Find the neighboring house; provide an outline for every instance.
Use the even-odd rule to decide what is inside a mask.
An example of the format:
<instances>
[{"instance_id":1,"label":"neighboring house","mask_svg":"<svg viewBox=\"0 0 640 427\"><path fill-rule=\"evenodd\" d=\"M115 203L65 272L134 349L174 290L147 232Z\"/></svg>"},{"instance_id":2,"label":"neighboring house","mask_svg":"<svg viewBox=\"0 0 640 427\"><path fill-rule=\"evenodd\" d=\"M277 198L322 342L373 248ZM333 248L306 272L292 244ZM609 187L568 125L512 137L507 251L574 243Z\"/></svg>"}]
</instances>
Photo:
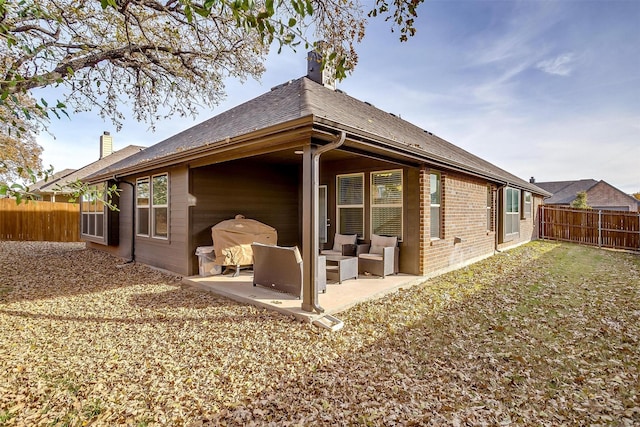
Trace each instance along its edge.
<instances>
[{"instance_id":1,"label":"neighboring house","mask_svg":"<svg viewBox=\"0 0 640 427\"><path fill-rule=\"evenodd\" d=\"M537 238L536 208L549 193L446 141L394 115L321 84L322 78L310 71L309 75L275 87L270 91L150 147L91 176L89 183L117 183L122 190L118 214L103 210L103 236L82 235L90 246L184 275L197 275L196 247L212 244L211 226L240 214L276 228L279 246L300 246L304 265L302 309L313 311L318 248L332 245L334 233L355 234L367 242L373 233L400 237L400 272L417 275L434 275L490 256L496 251Z\"/></svg>"},{"instance_id":2,"label":"neighboring house","mask_svg":"<svg viewBox=\"0 0 640 427\"><path fill-rule=\"evenodd\" d=\"M573 181L539 182L535 182L534 178L529 179L537 186L549 192L552 196L544 199L544 205L569 206L575 200L578 192L584 191L587 196L587 203L591 208L601 210L609 210L628 211L635 212L640 210L640 201L607 183L601 180L585 179Z\"/></svg>"},{"instance_id":3,"label":"neighboring house","mask_svg":"<svg viewBox=\"0 0 640 427\"><path fill-rule=\"evenodd\" d=\"M76 171L76 169L65 169L55 173L45 179L43 179L30 186L29 191L34 194L36 194L39 200L50 201L55 201L55 193L47 191L43 192L42 189L45 186L50 186L66 176ZM60 201L67 201L65 200L57 200Z\"/></svg>"},{"instance_id":4,"label":"neighboring house","mask_svg":"<svg viewBox=\"0 0 640 427\"><path fill-rule=\"evenodd\" d=\"M81 181L88 176L128 157L144 149L145 148L140 146L130 145L120 150L114 151L112 137L108 132L104 132L100 137L100 156L98 160L77 170L71 169L66 169L53 175L47 182L40 181L34 185L31 191L44 201L67 202L73 197L74 190L68 186L78 181Z\"/></svg>"}]
</instances>

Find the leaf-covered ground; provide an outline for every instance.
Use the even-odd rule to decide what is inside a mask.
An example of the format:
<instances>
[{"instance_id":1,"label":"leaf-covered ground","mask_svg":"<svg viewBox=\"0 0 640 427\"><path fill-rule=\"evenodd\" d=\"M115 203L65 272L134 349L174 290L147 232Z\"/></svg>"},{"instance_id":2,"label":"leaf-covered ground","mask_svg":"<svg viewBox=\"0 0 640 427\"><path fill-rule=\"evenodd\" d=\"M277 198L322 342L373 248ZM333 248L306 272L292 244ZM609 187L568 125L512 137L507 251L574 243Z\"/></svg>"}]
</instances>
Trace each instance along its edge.
<instances>
[{"instance_id":1,"label":"leaf-covered ground","mask_svg":"<svg viewBox=\"0 0 640 427\"><path fill-rule=\"evenodd\" d=\"M640 255L538 241L495 256L471 266L339 314L346 328L333 334L276 314L180 286L180 279L139 265L122 265L120 260L77 244L0 242L0 425L83 426L230 425L640 425Z\"/></svg>"}]
</instances>

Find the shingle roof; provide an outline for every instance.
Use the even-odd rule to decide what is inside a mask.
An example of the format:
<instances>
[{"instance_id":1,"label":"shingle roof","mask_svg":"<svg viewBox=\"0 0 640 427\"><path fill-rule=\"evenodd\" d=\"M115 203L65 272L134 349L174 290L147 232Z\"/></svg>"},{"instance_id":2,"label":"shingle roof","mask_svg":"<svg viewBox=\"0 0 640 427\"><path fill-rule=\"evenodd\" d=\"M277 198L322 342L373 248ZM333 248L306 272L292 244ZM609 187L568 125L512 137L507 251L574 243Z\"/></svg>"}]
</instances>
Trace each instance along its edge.
<instances>
[{"instance_id":1,"label":"shingle roof","mask_svg":"<svg viewBox=\"0 0 640 427\"><path fill-rule=\"evenodd\" d=\"M468 171L545 195L545 191L478 157L408 122L339 91L329 89L305 77L275 87L270 91L173 136L101 171L98 175L112 174L121 170L142 169L147 163L214 144L258 130L265 129L304 117L313 116L315 121L329 121L349 132L361 132L373 140L385 140L404 145L419 153L426 160L439 161Z\"/></svg>"},{"instance_id":2,"label":"shingle roof","mask_svg":"<svg viewBox=\"0 0 640 427\"><path fill-rule=\"evenodd\" d=\"M537 186L553 194L553 195L545 200L545 204L559 204L568 205L576 198L576 194L581 191L587 191L599 182L593 179L581 179L583 180L567 181L543 182L536 182Z\"/></svg>"},{"instance_id":3,"label":"shingle roof","mask_svg":"<svg viewBox=\"0 0 640 427\"><path fill-rule=\"evenodd\" d=\"M30 187L30 191L38 193L45 185L50 185L56 182L62 178L76 171L76 169L67 168L58 172L56 172L45 180L43 179L38 181Z\"/></svg>"},{"instance_id":4,"label":"shingle roof","mask_svg":"<svg viewBox=\"0 0 640 427\"><path fill-rule=\"evenodd\" d=\"M77 170L70 170L71 172L54 181L49 181L38 190L42 193L57 192L64 190L64 187L78 180L82 180L91 175L108 167L109 166L137 153L144 149L145 147L133 145L129 145L106 156Z\"/></svg>"}]
</instances>

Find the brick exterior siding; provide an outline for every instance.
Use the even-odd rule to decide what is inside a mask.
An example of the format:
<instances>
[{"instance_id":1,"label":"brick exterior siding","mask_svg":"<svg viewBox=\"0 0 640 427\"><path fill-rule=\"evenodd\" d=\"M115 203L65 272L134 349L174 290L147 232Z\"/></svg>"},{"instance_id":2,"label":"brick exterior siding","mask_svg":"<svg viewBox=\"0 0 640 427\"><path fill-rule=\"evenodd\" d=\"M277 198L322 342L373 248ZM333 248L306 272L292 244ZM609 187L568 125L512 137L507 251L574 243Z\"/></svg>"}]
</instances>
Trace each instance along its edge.
<instances>
[{"instance_id":1,"label":"brick exterior siding","mask_svg":"<svg viewBox=\"0 0 640 427\"><path fill-rule=\"evenodd\" d=\"M466 265L495 254L496 245L496 219L498 215L498 188L491 184L492 206L488 213L487 200L488 182L482 179L450 172L445 173L440 171L442 180L441 217L441 239L430 239L430 169L425 167L420 170L420 210L421 214L420 235L420 274L427 276L437 275ZM503 249L536 239L538 238L537 214L542 198L534 195L532 199L532 213L529 218L521 219L519 237L507 243L499 245L497 249ZM491 215L491 230L487 229L487 214Z\"/></svg>"},{"instance_id":2,"label":"brick exterior siding","mask_svg":"<svg viewBox=\"0 0 640 427\"><path fill-rule=\"evenodd\" d=\"M639 210L639 203L630 196L601 180L587 191L587 204L596 209L622 210L626 211L635 212Z\"/></svg>"}]
</instances>

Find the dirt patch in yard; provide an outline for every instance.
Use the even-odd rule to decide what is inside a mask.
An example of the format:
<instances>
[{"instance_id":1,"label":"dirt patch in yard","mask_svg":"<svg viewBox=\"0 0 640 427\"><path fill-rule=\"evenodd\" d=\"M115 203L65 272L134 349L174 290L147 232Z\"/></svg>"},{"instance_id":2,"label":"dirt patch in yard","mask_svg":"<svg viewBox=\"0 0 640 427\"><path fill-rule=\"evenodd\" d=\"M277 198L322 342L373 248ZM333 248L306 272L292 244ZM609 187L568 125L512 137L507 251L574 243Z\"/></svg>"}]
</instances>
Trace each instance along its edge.
<instances>
[{"instance_id":1,"label":"dirt patch in yard","mask_svg":"<svg viewBox=\"0 0 640 427\"><path fill-rule=\"evenodd\" d=\"M0 425L279 425L487 425L506 424L553 425L632 425L640 423L640 256L541 241L526 245L379 300L357 306L339 315L346 325L339 333L330 333L277 314L180 286L178 278L138 265L123 265L120 259L73 244L0 242Z\"/></svg>"}]
</instances>

